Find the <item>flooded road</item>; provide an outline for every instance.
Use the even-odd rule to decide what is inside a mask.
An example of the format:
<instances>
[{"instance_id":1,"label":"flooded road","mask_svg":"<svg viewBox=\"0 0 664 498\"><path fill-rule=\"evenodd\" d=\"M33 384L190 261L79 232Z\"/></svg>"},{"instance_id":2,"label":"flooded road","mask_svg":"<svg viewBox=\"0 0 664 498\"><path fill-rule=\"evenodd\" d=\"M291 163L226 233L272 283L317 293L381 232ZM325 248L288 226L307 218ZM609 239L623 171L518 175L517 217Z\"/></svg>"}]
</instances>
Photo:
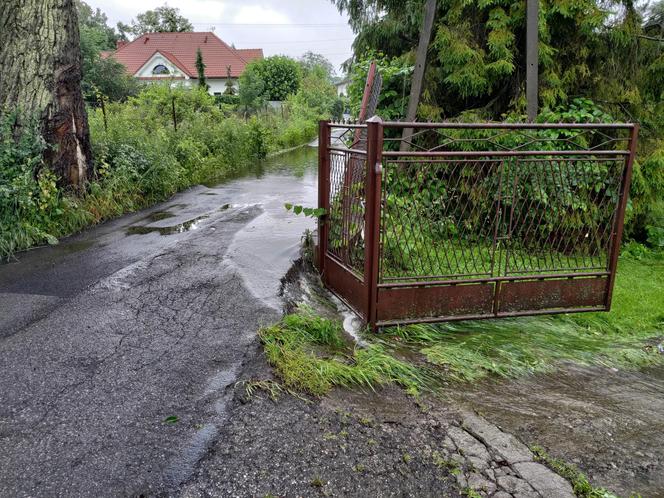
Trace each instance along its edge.
<instances>
[{"instance_id":1,"label":"flooded road","mask_svg":"<svg viewBox=\"0 0 664 498\"><path fill-rule=\"evenodd\" d=\"M274 158L221 185L195 187L147 210L124 216L62 241L59 245L18 254L15 261L0 266L0 426L0 496L37 496L150 495L169 492L185 480L226 421L228 397L248 350L255 346L258 327L279 319L278 282L297 256L302 233L315 222L286 212L284 202L312 205L316 202L316 150L307 148Z\"/></svg>"}]
</instances>

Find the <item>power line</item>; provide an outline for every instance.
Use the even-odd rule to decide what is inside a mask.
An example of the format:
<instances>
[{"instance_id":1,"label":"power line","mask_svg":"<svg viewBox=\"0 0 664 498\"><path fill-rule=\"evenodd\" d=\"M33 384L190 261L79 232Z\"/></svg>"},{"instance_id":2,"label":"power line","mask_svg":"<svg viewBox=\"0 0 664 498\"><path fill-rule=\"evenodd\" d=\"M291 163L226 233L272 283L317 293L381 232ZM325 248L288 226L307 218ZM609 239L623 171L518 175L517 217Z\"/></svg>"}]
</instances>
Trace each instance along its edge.
<instances>
[{"instance_id":1,"label":"power line","mask_svg":"<svg viewBox=\"0 0 664 498\"><path fill-rule=\"evenodd\" d=\"M210 21L206 22L190 22L190 24L197 25L203 25L230 26L253 27L286 27L284 28L293 27L309 27L313 28L330 27L349 27L348 23L225 23Z\"/></svg>"},{"instance_id":2,"label":"power line","mask_svg":"<svg viewBox=\"0 0 664 498\"><path fill-rule=\"evenodd\" d=\"M344 39L334 39L312 40L289 40L277 42L273 42L261 43L263 45L277 45L293 43L299 44L300 43L306 43L339 42L343 41L347 42L351 42L355 39L351 38L346 38Z\"/></svg>"}]
</instances>

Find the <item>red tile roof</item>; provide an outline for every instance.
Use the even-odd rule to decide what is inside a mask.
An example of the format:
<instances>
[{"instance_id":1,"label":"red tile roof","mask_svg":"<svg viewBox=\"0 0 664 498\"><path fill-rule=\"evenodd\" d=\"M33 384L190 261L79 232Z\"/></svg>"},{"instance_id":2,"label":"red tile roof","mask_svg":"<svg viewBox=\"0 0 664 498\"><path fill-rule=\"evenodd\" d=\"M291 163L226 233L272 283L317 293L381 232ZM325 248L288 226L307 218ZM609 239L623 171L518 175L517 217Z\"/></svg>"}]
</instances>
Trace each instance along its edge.
<instances>
[{"instance_id":1,"label":"red tile roof","mask_svg":"<svg viewBox=\"0 0 664 498\"><path fill-rule=\"evenodd\" d=\"M263 57L262 49L234 49L228 45L211 32L177 32L175 33L153 33L145 34L121 47L112 54L114 58L125 66L130 74L134 74L158 51L189 76L195 76L197 72L195 65L197 49L200 48L206 65L205 76L211 78L225 78L227 74L227 66L231 65L231 77L239 77L250 60Z\"/></svg>"}]
</instances>

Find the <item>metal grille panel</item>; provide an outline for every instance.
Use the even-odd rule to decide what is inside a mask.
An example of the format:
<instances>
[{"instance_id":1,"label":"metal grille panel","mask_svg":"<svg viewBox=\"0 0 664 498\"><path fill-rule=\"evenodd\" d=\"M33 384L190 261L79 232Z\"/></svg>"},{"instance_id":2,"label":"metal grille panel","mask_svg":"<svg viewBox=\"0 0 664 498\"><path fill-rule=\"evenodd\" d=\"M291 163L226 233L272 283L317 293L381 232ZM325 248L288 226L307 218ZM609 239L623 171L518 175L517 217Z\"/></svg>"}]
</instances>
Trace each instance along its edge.
<instances>
[{"instance_id":1,"label":"metal grille panel","mask_svg":"<svg viewBox=\"0 0 664 498\"><path fill-rule=\"evenodd\" d=\"M329 253L350 269L359 275L363 274L364 258L364 223L366 167L366 155L361 151L345 150L347 151L330 151L329 219L328 246Z\"/></svg>"},{"instance_id":2,"label":"metal grille panel","mask_svg":"<svg viewBox=\"0 0 664 498\"><path fill-rule=\"evenodd\" d=\"M373 327L394 324L585 311L609 310L639 126L630 124L386 123L374 119L364 125L321 124L321 205L328 213L320 229L326 234L318 255L325 282ZM405 128L414 130L404 139L401 131ZM345 127L341 134L329 131Z\"/></svg>"}]
</instances>

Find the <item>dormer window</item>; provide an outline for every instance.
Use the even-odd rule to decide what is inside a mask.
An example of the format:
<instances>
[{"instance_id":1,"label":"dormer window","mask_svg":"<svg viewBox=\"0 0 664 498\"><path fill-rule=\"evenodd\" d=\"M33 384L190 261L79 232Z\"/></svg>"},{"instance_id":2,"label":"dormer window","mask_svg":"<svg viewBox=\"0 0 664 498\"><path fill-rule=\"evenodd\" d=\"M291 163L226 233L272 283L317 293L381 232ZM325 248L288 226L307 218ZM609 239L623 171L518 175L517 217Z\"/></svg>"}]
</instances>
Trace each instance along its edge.
<instances>
[{"instance_id":1,"label":"dormer window","mask_svg":"<svg viewBox=\"0 0 664 498\"><path fill-rule=\"evenodd\" d=\"M158 64L153 68L152 73L154 75L166 75L171 74L169 70L166 66L162 64Z\"/></svg>"}]
</instances>

